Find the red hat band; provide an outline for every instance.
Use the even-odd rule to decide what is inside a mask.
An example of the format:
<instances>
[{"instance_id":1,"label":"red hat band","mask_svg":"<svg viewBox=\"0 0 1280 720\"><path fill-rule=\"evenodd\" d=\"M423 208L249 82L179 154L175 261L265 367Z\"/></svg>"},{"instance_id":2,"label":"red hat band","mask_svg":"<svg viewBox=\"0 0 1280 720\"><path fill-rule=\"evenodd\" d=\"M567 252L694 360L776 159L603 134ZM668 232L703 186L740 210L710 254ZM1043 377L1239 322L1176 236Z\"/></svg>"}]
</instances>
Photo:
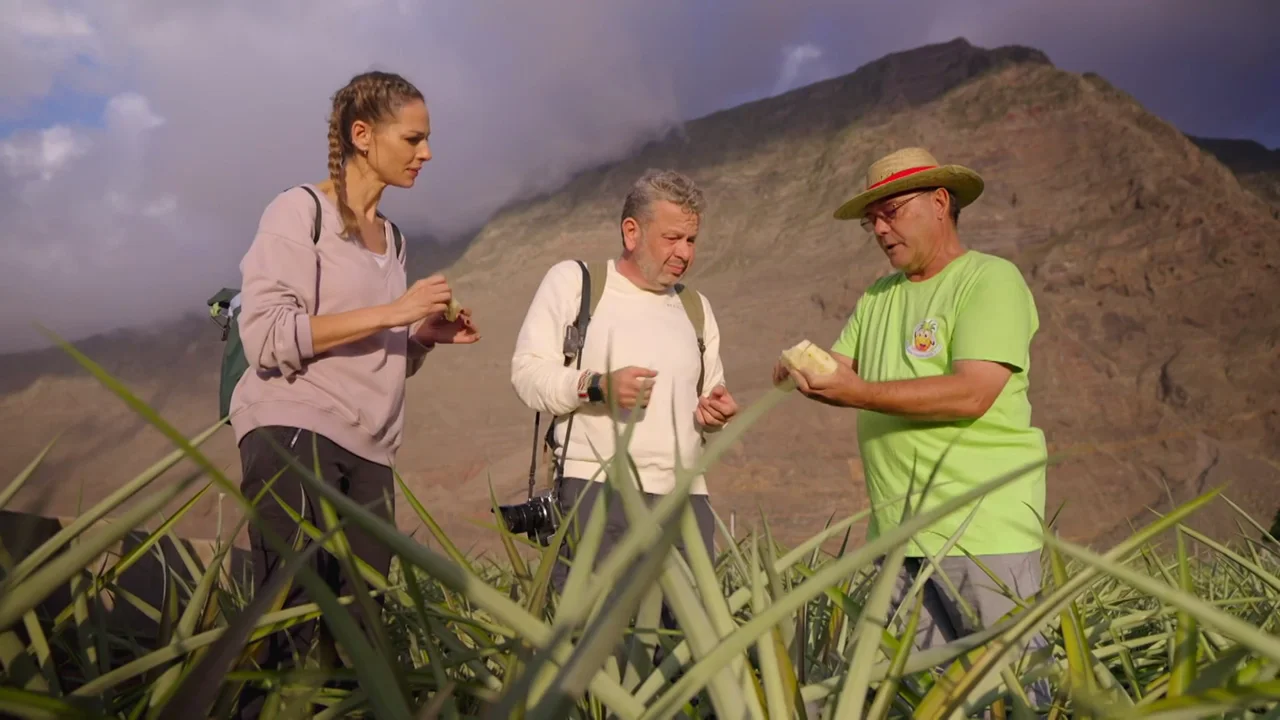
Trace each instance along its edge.
<instances>
[{"instance_id":1,"label":"red hat band","mask_svg":"<svg viewBox=\"0 0 1280 720\"><path fill-rule=\"evenodd\" d=\"M930 165L928 166L921 166L905 169L897 172L869 186L866 190L871 190L888 183L923 171L934 169L938 166Z\"/></svg>"}]
</instances>

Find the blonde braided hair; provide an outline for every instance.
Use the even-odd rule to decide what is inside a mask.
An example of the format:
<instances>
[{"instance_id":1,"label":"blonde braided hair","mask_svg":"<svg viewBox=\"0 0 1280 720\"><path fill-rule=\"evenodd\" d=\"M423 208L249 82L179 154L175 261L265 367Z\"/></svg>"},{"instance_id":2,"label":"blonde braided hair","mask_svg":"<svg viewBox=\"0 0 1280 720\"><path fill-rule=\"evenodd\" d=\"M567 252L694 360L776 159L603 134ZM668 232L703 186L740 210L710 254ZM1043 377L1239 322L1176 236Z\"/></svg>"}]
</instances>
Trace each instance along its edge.
<instances>
[{"instance_id":1,"label":"blonde braided hair","mask_svg":"<svg viewBox=\"0 0 1280 720\"><path fill-rule=\"evenodd\" d=\"M358 227L357 220L346 199L346 181L342 171L346 162L356 151L351 138L351 125L358 120L373 124L380 120L389 118L407 102L424 100L422 93L410 82L398 74L379 71L371 71L356 76L333 95L328 132L328 171L337 199L342 228L339 234L345 238Z\"/></svg>"}]
</instances>

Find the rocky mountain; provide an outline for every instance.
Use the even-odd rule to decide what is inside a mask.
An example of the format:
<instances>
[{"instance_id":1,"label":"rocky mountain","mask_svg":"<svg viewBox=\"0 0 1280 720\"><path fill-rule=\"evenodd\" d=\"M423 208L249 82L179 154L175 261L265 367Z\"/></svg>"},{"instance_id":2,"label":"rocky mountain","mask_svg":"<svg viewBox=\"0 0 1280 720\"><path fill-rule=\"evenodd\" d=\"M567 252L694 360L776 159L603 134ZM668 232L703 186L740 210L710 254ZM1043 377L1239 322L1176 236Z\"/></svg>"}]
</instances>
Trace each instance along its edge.
<instances>
[{"instance_id":1,"label":"rocky mountain","mask_svg":"<svg viewBox=\"0 0 1280 720\"><path fill-rule=\"evenodd\" d=\"M905 144L925 146L945 162L964 163L985 175L987 193L960 218L961 239L974 248L1008 257L1022 269L1039 303L1041 329L1033 347L1031 402L1054 450L1075 452L1050 471L1050 506L1067 537L1103 544L1210 486L1226 485L1229 498L1264 522L1276 509L1280 459L1280 319L1268 311L1280 294L1280 219L1219 160L1099 76L1058 70L1042 52L1024 47L980 48L961 39L886 56L850 74L697 119L621 161L584 171L556 192L511 204L491 219L447 271L462 302L472 307L485 339L474 347L439 349L411 384L407 439L398 468L420 499L464 547L494 548L488 531L490 482L502 503L523 500L534 418L509 389L509 359L524 311L544 271L562 258L605 258L617 252L617 214L629 183L648 167L675 167L702 183L710 201L691 281L711 299L723 333L723 356L731 389L744 405L761 395L778 352L804 337L825 345L835 337L862 289L890 269L874 242L854 223L835 222L830 213L859 186L868 163ZM60 432L46 468L21 497L28 506L73 515L78 501L98 498L169 450L166 441L53 351L7 359L0 371L23 367L27 381L4 382L0 427L8 441L0 457L0 475L13 474ZM864 507L853 413L819 406L796 396L768 415L710 476L716 509L739 528L765 514L781 542L794 542L819 530L828 518ZM207 320L192 320L174 329L82 344L186 434L207 428L216 414L217 333ZM1235 522L1224 505L1202 513L1199 526L1218 536L1236 532ZM227 429L205 446L236 480L238 464ZM212 533L218 516L212 497L183 526L185 533ZM400 503L400 522L425 534L407 505ZM236 514L224 506L224 528Z\"/></svg>"},{"instance_id":2,"label":"rocky mountain","mask_svg":"<svg viewBox=\"0 0 1280 720\"><path fill-rule=\"evenodd\" d=\"M1260 143L1250 140L1190 137L1192 141L1204 150L1211 153L1237 175L1243 185L1265 199L1275 207L1275 215L1280 218L1280 149L1268 149Z\"/></svg>"}]
</instances>

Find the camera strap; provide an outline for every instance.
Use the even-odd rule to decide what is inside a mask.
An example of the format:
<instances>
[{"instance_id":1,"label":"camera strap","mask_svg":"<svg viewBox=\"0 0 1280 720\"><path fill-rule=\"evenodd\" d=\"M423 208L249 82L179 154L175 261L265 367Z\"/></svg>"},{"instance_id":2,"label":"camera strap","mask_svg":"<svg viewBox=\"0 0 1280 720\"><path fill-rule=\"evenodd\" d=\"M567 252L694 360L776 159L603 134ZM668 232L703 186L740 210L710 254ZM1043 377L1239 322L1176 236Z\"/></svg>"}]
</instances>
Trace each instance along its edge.
<instances>
[{"instance_id":1,"label":"camera strap","mask_svg":"<svg viewBox=\"0 0 1280 720\"><path fill-rule=\"evenodd\" d=\"M576 367L581 370L582 353L585 343L586 330L590 320L591 302L591 277L586 264L579 260L575 260L580 267L582 275L582 288L578 314L574 324L566 328L563 349L565 357L564 366L568 367L576 361ZM533 498L535 490L540 431L540 412L535 412L535 422L533 446L528 482L528 491L529 499ZM555 418L550 421L545 438L545 443L552 448L552 461L555 462L554 449L556 445L554 437ZM566 454L575 412L570 412L568 421L564 446ZM554 476L557 480L562 477L565 458L562 452Z\"/></svg>"}]
</instances>

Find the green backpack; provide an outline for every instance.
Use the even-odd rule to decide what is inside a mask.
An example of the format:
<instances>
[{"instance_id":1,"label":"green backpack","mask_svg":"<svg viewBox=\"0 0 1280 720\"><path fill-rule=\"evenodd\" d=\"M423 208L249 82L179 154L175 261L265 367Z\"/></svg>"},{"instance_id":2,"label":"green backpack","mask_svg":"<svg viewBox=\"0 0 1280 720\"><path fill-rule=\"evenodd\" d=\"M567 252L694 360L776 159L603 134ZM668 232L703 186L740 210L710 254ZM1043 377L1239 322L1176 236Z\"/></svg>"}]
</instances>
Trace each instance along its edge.
<instances>
[{"instance_id":1,"label":"green backpack","mask_svg":"<svg viewBox=\"0 0 1280 720\"><path fill-rule=\"evenodd\" d=\"M240 288L223 288L207 301L211 317L222 330L221 339L225 343L221 363L219 391L219 420L226 419L230 411L231 396L239 380L248 369L249 364L245 356L238 326ZM318 244L322 225L322 211L319 198L311 188L304 185L300 186L311 196L315 204L315 216L312 233L313 244ZM399 228L391 222L394 237L396 257L400 255L403 242Z\"/></svg>"}]
</instances>

